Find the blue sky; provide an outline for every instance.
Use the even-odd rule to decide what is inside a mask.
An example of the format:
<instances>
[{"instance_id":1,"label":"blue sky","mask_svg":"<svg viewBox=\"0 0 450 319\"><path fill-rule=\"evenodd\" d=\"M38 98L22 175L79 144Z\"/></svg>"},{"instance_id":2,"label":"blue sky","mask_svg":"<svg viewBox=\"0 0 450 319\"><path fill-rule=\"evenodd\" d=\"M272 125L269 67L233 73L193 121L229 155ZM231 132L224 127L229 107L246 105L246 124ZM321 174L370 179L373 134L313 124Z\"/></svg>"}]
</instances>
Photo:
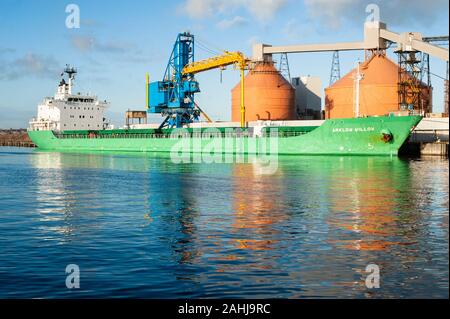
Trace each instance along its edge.
<instances>
[{"instance_id":1,"label":"blue sky","mask_svg":"<svg viewBox=\"0 0 450 319\"><path fill-rule=\"evenodd\" d=\"M358 41L363 38L363 24L366 18L365 7L370 3L379 4L382 18L394 32L417 31L427 36L448 34L448 0L392 0L388 1L342 0L192 0L167 1L131 0L127 1L75 0L70 1L52 0L1 0L0 5L0 128L26 127L29 119L35 115L37 103L45 96L53 96L62 69L66 63L76 66L79 71L76 84L76 91L96 93L101 98L112 102L108 116L117 124L122 124L124 110L129 109L143 109L145 105L145 72L149 71L152 81L161 79L177 33L187 30L195 34L201 43L214 51L227 50L239 50L250 56L252 43L259 42L274 44L317 43L325 42ZM231 112L231 89L239 81L239 74L231 68L223 72L223 82L217 70L199 74L197 78L203 91L196 96L199 103L214 119L229 120ZM325 88L328 84L331 62L331 53L289 55L292 76L313 75L321 77ZM73 3L80 7L81 26L78 30L66 28L66 6ZM363 52L341 52L341 74L345 74L353 67L358 58L363 59ZM434 75L433 79L435 112L443 109L443 81ZM445 63L432 57L431 62L432 72L440 76L445 76ZM212 56L210 52L197 48L196 60Z\"/></svg>"}]
</instances>

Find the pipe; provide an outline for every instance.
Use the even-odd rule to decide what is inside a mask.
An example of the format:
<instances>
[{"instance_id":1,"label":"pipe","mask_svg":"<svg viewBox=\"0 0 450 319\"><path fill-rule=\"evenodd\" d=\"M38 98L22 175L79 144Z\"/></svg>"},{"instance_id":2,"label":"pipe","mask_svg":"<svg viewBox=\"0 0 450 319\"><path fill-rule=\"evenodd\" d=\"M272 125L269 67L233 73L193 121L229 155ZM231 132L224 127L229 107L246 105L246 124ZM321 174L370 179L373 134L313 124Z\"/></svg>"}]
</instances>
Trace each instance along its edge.
<instances>
[{"instance_id":1,"label":"pipe","mask_svg":"<svg viewBox=\"0 0 450 319\"><path fill-rule=\"evenodd\" d=\"M357 65L357 72L355 78L355 87L356 85L355 92L355 116L356 118L360 117L360 82L364 77L364 76L360 71L360 63L358 60Z\"/></svg>"},{"instance_id":2,"label":"pipe","mask_svg":"<svg viewBox=\"0 0 450 319\"><path fill-rule=\"evenodd\" d=\"M244 95L244 79L245 75L244 72L244 68L242 65L240 69L241 73L241 110L240 108L241 116L241 128L244 128L245 126L245 114Z\"/></svg>"},{"instance_id":3,"label":"pipe","mask_svg":"<svg viewBox=\"0 0 450 319\"><path fill-rule=\"evenodd\" d=\"M149 74L147 71L146 76L146 107L148 110L149 106Z\"/></svg>"}]
</instances>

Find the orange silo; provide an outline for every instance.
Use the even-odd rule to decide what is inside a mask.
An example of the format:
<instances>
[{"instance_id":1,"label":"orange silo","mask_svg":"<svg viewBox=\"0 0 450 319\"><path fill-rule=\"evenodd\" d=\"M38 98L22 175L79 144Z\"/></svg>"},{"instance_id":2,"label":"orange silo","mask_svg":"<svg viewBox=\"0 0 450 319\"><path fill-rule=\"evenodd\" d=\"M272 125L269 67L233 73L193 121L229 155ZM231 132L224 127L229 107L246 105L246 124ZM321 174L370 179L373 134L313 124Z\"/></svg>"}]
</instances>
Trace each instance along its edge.
<instances>
[{"instance_id":1,"label":"orange silo","mask_svg":"<svg viewBox=\"0 0 450 319\"><path fill-rule=\"evenodd\" d=\"M244 86L244 100L246 121L267 120L293 120L297 119L295 108L295 90L292 86L279 72L274 66L273 62L259 62L254 67L245 77ZM239 122L241 114L240 111L240 82L232 90L232 121Z\"/></svg>"},{"instance_id":2,"label":"orange silo","mask_svg":"<svg viewBox=\"0 0 450 319\"><path fill-rule=\"evenodd\" d=\"M399 66L383 54L377 54L360 65L360 72L363 77L360 81L359 112L359 116L364 116L385 115L399 110L398 86ZM325 116L327 119L332 118L350 118L355 117L355 91L356 89L355 78L357 74L357 68L355 68L331 86L325 89ZM431 89L423 85L422 87L424 99L431 101Z\"/></svg>"}]
</instances>

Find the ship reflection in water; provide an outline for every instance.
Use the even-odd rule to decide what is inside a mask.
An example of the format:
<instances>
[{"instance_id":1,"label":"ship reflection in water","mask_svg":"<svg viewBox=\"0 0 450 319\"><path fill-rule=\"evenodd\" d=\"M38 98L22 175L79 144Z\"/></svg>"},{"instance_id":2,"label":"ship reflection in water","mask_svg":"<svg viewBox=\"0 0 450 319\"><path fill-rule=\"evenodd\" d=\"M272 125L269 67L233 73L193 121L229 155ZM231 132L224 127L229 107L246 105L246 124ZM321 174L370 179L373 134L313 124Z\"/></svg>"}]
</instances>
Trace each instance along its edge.
<instances>
[{"instance_id":1,"label":"ship reflection in water","mask_svg":"<svg viewBox=\"0 0 450 319\"><path fill-rule=\"evenodd\" d=\"M85 154L20 151L5 148L0 150L0 188L2 195L0 234L0 297L63 297L141 297L156 298L205 297L290 298L319 297L336 298L433 297L448 298L448 160L407 160L395 158L359 157L280 157L276 174L263 175L258 164L172 164L169 157L144 154ZM81 269L81 287L78 291L65 289L65 266L76 263ZM365 287L366 265L376 263L381 269L381 289L369 289Z\"/></svg>"}]
</instances>

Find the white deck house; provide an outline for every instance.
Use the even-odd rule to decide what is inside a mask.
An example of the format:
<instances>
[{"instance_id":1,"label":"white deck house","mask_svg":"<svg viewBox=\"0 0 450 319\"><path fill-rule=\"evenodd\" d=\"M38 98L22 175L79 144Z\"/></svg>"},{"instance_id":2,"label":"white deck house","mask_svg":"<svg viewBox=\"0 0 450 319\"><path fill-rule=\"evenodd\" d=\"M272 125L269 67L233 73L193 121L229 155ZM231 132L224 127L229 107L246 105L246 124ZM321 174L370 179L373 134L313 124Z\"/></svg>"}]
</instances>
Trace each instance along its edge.
<instances>
[{"instance_id":1,"label":"white deck house","mask_svg":"<svg viewBox=\"0 0 450 319\"><path fill-rule=\"evenodd\" d=\"M76 94L72 94L73 82L76 71L75 69L68 67L63 71L69 75L68 84L63 77L54 96L45 98L38 106L38 110L37 117L32 119L29 123L29 130L53 130L57 131L72 130L98 130L105 129L107 125L104 115L109 104L105 101L99 101L97 96Z\"/></svg>"}]
</instances>

